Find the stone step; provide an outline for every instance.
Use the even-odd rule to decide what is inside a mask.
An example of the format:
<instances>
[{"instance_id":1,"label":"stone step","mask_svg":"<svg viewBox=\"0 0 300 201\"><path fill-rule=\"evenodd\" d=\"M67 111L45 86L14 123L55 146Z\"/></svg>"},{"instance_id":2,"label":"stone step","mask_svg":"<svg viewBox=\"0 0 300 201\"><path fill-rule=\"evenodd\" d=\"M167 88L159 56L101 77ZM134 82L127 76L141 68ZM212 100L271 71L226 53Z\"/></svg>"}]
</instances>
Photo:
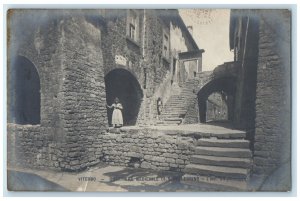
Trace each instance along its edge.
<instances>
[{"instance_id":1,"label":"stone step","mask_svg":"<svg viewBox=\"0 0 300 201\"><path fill-rule=\"evenodd\" d=\"M181 96L177 96L179 97L171 97L169 100L169 102L177 101L181 101L185 99L185 97Z\"/></svg>"},{"instance_id":2,"label":"stone step","mask_svg":"<svg viewBox=\"0 0 300 201\"><path fill-rule=\"evenodd\" d=\"M251 153L250 149L233 148L229 148L211 147L199 147L199 146L195 148L195 154L203 155L216 156L232 157L243 158L248 158L252 157L252 153Z\"/></svg>"},{"instance_id":3,"label":"stone step","mask_svg":"<svg viewBox=\"0 0 300 201\"><path fill-rule=\"evenodd\" d=\"M185 99L180 100L176 99L178 100L173 100L168 103L167 105L173 105L171 104L181 103L187 100Z\"/></svg>"},{"instance_id":4,"label":"stone step","mask_svg":"<svg viewBox=\"0 0 300 201\"><path fill-rule=\"evenodd\" d=\"M160 116L164 119L171 118L180 118L181 114L179 113L180 114L176 113L178 114L169 115L169 114L162 115Z\"/></svg>"},{"instance_id":5,"label":"stone step","mask_svg":"<svg viewBox=\"0 0 300 201\"><path fill-rule=\"evenodd\" d=\"M163 120L161 121L157 121L156 124L159 125L178 125L182 123L181 119L180 121L171 121Z\"/></svg>"},{"instance_id":6,"label":"stone step","mask_svg":"<svg viewBox=\"0 0 300 201\"><path fill-rule=\"evenodd\" d=\"M163 116L165 113L167 115L171 113L172 111L172 114L181 114L186 113L186 110L172 109L174 110L169 109L171 110L166 110L162 112Z\"/></svg>"},{"instance_id":7,"label":"stone step","mask_svg":"<svg viewBox=\"0 0 300 201\"><path fill-rule=\"evenodd\" d=\"M186 106L184 102L180 103L171 103L164 106L165 109L178 108L185 108L185 106Z\"/></svg>"},{"instance_id":8,"label":"stone step","mask_svg":"<svg viewBox=\"0 0 300 201\"><path fill-rule=\"evenodd\" d=\"M167 104L167 105L182 104L187 104L192 101L192 99L186 98L185 99L179 100L175 100L168 103Z\"/></svg>"},{"instance_id":9,"label":"stone step","mask_svg":"<svg viewBox=\"0 0 300 201\"><path fill-rule=\"evenodd\" d=\"M181 110L186 110L186 107L183 107L181 104L177 106L169 106L165 107L164 111L168 111Z\"/></svg>"},{"instance_id":10,"label":"stone step","mask_svg":"<svg viewBox=\"0 0 300 201\"><path fill-rule=\"evenodd\" d=\"M186 86L182 89L181 93L188 92L194 93L193 92L193 88L196 86L193 84Z\"/></svg>"},{"instance_id":11,"label":"stone step","mask_svg":"<svg viewBox=\"0 0 300 201\"><path fill-rule=\"evenodd\" d=\"M163 121L159 122L156 122L156 125L159 126L178 126L179 124L172 122L168 122Z\"/></svg>"},{"instance_id":12,"label":"stone step","mask_svg":"<svg viewBox=\"0 0 300 201\"><path fill-rule=\"evenodd\" d=\"M185 98L183 97L179 94L180 95L171 95L170 100L181 99Z\"/></svg>"},{"instance_id":13,"label":"stone step","mask_svg":"<svg viewBox=\"0 0 300 201\"><path fill-rule=\"evenodd\" d=\"M168 104L175 102L180 102L185 100L185 98L172 98L168 100L167 103Z\"/></svg>"},{"instance_id":14,"label":"stone step","mask_svg":"<svg viewBox=\"0 0 300 201\"><path fill-rule=\"evenodd\" d=\"M185 114L186 111L179 110L175 110L169 111L164 110L162 113L162 115L178 115L178 113L180 113L184 112Z\"/></svg>"},{"instance_id":15,"label":"stone step","mask_svg":"<svg viewBox=\"0 0 300 201\"><path fill-rule=\"evenodd\" d=\"M163 115L167 114L165 115L172 114L179 114L186 113L186 110L172 109L174 110L169 109L171 110L166 110L162 112Z\"/></svg>"},{"instance_id":16,"label":"stone step","mask_svg":"<svg viewBox=\"0 0 300 201\"><path fill-rule=\"evenodd\" d=\"M164 121L169 121L165 119L171 119L180 118L177 116L169 116L167 117L162 117L161 120ZM175 122L177 123L181 123L182 121L181 120L179 121L179 120ZM173 121L174 123L174 120L170 120Z\"/></svg>"},{"instance_id":17,"label":"stone step","mask_svg":"<svg viewBox=\"0 0 300 201\"><path fill-rule=\"evenodd\" d=\"M166 118L163 120L168 121L182 121L182 118L176 117L178 118L174 117L176 118Z\"/></svg>"},{"instance_id":18,"label":"stone step","mask_svg":"<svg viewBox=\"0 0 300 201\"><path fill-rule=\"evenodd\" d=\"M178 95L181 97L185 97L185 98L189 97L193 97L197 95L192 91L194 90L190 89L187 91L183 91Z\"/></svg>"},{"instance_id":19,"label":"stone step","mask_svg":"<svg viewBox=\"0 0 300 201\"><path fill-rule=\"evenodd\" d=\"M223 167L219 166L205 165L193 164L189 164L184 168L183 172L189 174L200 175L213 176L226 178L239 179L247 179L249 174L249 170L244 168Z\"/></svg>"},{"instance_id":20,"label":"stone step","mask_svg":"<svg viewBox=\"0 0 300 201\"><path fill-rule=\"evenodd\" d=\"M175 104L177 105L173 104L175 105L168 105L164 107L164 111L173 111L174 109L179 110L183 110L187 108L181 104Z\"/></svg>"},{"instance_id":21,"label":"stone step","mask_svg":"<svg viewBox=\"0 0 300 201\"><path fill-rule=\"evenodd\" d=\"M178 111L182 111L187 109L183 108L178 108L168 107L170 108L165 108L164 112L165 111L176 113Z\"/></svg>"},{"instance_id":22,"label":"stone step","mask_svg":"<svg viewBox=\"0 0 300 201\"><path fill-rule=\"evenodd\" d=\"M241 139L207 139L204 138L197 140L195 144L196 144L196 146L216 147L231 148L249 148L249 141Z\"/></svg>"},{"instance_id":23,"label":"stone step","mask_svg":"<svg viewBox=\"0 0 300 201\"><path fill-rule=\"evenodd\" d=\"M180 93L181 97L182 95L186 95L195 96L195 93L193 91L193 87L190 88L186 90L184 90Z\"/></svg>"},{"instance_id":24,"label":"stone step","mask_svg":"<svg viewBox=\"0 0 300 201\"><path fill-rule=\"evenodd\" d=\"M246 133L243 131L232 130L232 132L230 131L222 132L218 131L212 132L210 131L209 133L206 129L206 131L198 130L197 132L189 133L184 133L181 135L186 136L192 137L197 139L202 138L210 138L227 139L243 139L246 137Z\"/></svg>"},{"instance_id":25,"label":"stone step","mask_svg":"<svg viewBox=\"0 0 300 201\"><path fill-rule=\"evenodd\" d=\"M164 112L163 110L162 115L178 115L178 112L176 111L169 112L165 111Z\"/></svg>"},{"instance_id":26,"label":"stone step","mask_svg":"<svg viewBox=\"0 0 300 201\"><path fill-rule=\"evenodd\" d=\"M171 119L183 117L182 116L181 114L177 114L175 115L161 115L161 119L163 119L163 120L171 118Z\"/></svg>"},{"instance_id":27,"label":"stone step","mask_svg":"<svg viewBox=\"0 0 300 201\"><path fill-rule=\"evenodd\" d=\"M170 105L183 104L183 103L187 104L186 100L187 101L191 102L190 101L190 99L185 99L181 100L177 100L171 101L165 105Z\"/></svg>"},{"instance_id":28,"label":"stone step","mask_svg":"<svg viewBox=\"0 0 300 201\"><path fill-rule=\"evenodd\" d=\"M190 88L195 86L195 83L193 82L188 82L190 83L186 83L182 88L183 90L187 90L192 89Z\"/></svg>"},{"instance_id":29,"label":"stone step","mask_svg":"<svg viewBox=\"0 0 300 201\"><path fill-rule=\"evenodd\" d=\"M172 107L176 106L174 107L179 106L183 107L183 104L185 104L185 99L184 101L176 102L169 103L165 105L164 104L164 108L168 108Z\"/></svg>"},{"instance_id":30,"label":"stone step","mask_svg":"<svg viewBox=\"0 0 300 201\"><path fill-rule=\"evenodd\" d=\"M185 108L185 104L182 100L182 102L171 103L164 106L165 109L169 109L174 107L178 107Z\"/></svg>"},{"instance_id":31,"label":"stone step","mask_svg":"<svg viewBox=\"0 0 300 201\"><path fill-rule=\"evenodd\" d=\"M163 113L168 113L166 114L170 113L174 114L178 114L178 112L183 112L187 110L185 109L173 108L169 108L164 110L163 109Z\"/></svg>"},{"instance_id":32,"label":"stone step","mask_svg":"<svg viewBox=\"0 0 300 201\"><path fill-rule=\"evenodd\" d=\"M215 166L234 167L246 168L250 168L251 164L251 159L243 158L222 157L218 156L197 155L193 155L190 160L192 164L211 165Z\"/></svg>"}]
</instances>

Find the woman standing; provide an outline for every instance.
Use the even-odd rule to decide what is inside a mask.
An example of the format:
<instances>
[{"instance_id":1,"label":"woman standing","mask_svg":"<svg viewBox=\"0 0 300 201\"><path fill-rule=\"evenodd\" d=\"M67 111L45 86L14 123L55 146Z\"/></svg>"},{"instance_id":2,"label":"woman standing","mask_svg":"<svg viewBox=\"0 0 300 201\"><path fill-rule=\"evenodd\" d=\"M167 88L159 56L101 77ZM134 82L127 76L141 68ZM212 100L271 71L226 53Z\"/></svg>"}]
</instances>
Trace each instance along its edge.
<instances>
[{"instance_id":1,"label":"woman standing","mask_svg":"<svg viewBox=\"0 0 300 201\"><path fill-rule=\"evenodd\" d=\"M112 119L112 125L116 128L122 127L123 125L123 120L122 113L123 107L118 98L116 97L113 104L111 106L107 105L107 107L111 109L112 108L113 108Z\"/></svg>"}]
</instances>

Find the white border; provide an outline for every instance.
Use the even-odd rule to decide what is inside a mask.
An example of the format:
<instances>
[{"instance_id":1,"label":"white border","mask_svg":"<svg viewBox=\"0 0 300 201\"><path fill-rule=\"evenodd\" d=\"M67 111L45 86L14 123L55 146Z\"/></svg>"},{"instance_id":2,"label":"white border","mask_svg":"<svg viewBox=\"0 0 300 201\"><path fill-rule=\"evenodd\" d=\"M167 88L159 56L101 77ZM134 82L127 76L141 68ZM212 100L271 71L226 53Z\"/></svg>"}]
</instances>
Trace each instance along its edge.
<instances>
[{"instance_id":1,"label":"white border","mask_svg":"<svg viewBox=\"0 0 300 201\"><path fill-rule=\"evenodd\" d=\"M56 0L41 2L37 0L29 0L25 1L17 0L3 0L0 15L2 30L0 36L3 39L1 45L0 60L3 65L0 71L3 80L0 82L2 111L0 114L0 129L4 135L6 132L6 104L5 96L6 92L5 88L6 84L5 74L6 70L6 62L4 58L6 58L6 34L5 36L6 28L5 20L6 18L5 11L9 8L101 8L130 8L128 7L142 8L192 8L196 7L207 8L291 8L293 12L292 19L292 32L293 36L292 41L292 64L293 68L292 79L292 107L293 111L292 132L292 158L293 188L292 192L286 193L261 193L257 192L249 193L207 193L203 192L197 193L75 193L21 193L23 192L15 193L7 192L6 187L6 161L3 160L6 158L5 134L1 141L3 149L0 149L0 156L3 162L0 167L2 174L3 187L0 191L6 196L26 196L21 200L34 199L41 199L35 196L58 196L64 199L68 196L77 196L71 199L81 200L85 197L90 196L99 196L104 197L109 196L126 197L122 199L128 200L139 199L152 200L157 198L146 198L145 196L158 196L162 197L171 196L177 196L171 200L182 200L182 196L192 200L204 199L196 197L208 197L205 199L215 199L215 197L224 200L241 200L258 199L252 197L261 197L261 199L265 199L270 196L272 200L282 200L283 198L291 200L296 200L299 195L299 189L296 189L297 181L299 181L299 175L295 167L299 167L299 161L296 160L299 155L299 148L297 151L297 147L300 137L297 138L297 124L299 123L297 117L299 110L297 106L299 83L296 81L298 76L297 65L297 59L299 55L297 51L298 43L297 39L299 26L297 26L300 20L297 14L297 0L274 1L270 0L254 0L250 1L234 0L229 1L213 0L208 1L200 0L165 1L161 0L148 0L142 2L138 0L125 1L117 0L101 0L101 6L97 0L86 0L82 2L73 0L66 0L63 2L60 0ZM131 198L131 196L143 196L142 198ZM104 198L89 197L89 198L98 200ZM18 199L16 197L5 199ZM288 4L295 4L293 5L286 5ZM34 198L27 197L34 196ZM287 198L284 196L291 196Z\"/></svg>"}]
</instances>

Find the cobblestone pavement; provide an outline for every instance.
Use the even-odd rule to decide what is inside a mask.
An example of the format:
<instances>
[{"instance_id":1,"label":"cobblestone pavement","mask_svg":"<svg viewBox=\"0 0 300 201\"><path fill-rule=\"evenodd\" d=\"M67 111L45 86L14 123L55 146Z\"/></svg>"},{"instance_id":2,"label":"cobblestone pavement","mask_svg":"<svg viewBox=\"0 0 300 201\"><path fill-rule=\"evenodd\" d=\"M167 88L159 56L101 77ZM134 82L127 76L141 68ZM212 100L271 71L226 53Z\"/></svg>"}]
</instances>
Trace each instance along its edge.
<instances>
[{"instance_id":1,"label":"cobblestone pavement","mask_svg":"<svg viewBox=\"0 0 300 201\"><path fill-rule=\"evenodd\" d=\"M200 182L200 181L195 185L186 184L182 179L183 174L181 173L168 171L157 171L138 168L127 168L115 166L109 166L105 164L98 164L98 165L81 172L60 172L48 170L40 170L20 168L8 168L8 189L18 191L68 191L91 192L186 192L221 191L228 191L229 189L214 185Z\"/></svg>"}]
</instances>

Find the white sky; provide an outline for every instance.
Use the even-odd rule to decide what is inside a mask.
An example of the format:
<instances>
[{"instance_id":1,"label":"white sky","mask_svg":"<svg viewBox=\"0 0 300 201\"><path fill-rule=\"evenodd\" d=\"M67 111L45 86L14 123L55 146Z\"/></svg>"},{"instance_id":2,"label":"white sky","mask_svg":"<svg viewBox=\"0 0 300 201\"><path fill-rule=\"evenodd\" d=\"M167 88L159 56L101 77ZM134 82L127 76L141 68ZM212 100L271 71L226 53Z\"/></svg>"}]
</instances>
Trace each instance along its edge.
<instances>
[{"instance_id":1,"label":"white sky","mask_svg":"<svg viewBox=\"0 0 300 201\"><path fill-rule=\"evenodd\" d=\"M199 48L206 50L203 54L203 71L213 70L217 66L229 61L233 61L233 52L230 51L229 46L229 29L230 9L179 9L179 12L183 20L187 26L193 26L193 36Z\"/></svg>"}]
</instances>

